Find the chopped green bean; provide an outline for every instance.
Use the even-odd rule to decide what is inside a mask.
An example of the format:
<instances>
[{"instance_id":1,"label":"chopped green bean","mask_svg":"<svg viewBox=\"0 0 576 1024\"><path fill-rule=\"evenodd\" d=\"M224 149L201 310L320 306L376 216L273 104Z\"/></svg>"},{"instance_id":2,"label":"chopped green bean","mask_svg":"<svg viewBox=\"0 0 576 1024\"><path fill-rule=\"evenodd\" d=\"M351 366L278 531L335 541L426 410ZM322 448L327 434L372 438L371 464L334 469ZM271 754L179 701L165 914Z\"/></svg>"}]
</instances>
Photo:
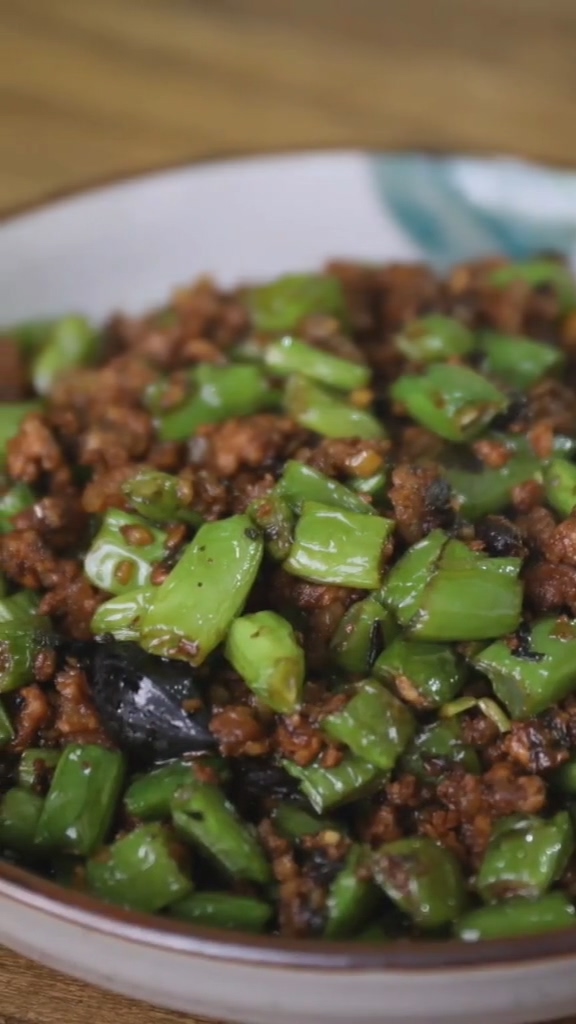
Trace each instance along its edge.
<instances>
[{"instance_id":1,"label":"chopped green bean","mask_svg":"<svg viewBox=\"0 0 576 1024\"><path fill-rule=\"evenodd\" d=\"M143 615L152 602L155 592L154 586L150 585L142 587L137 587L110 599L99 606L96 611L91 622L91 630L95 636L111 635L120 641L138 641L140 633L140 623Z\"/></svg>"},{"instance_id":2,"label":"chopped green bean","mask_svg":"<svg viewBox=\"0 0 576 1024\"><path fill-rule=\"evenodd\" d=\"M453 699L460 691L465 681L466 675L464 663L449 646L420 642L410 642L398 636L384 651L377 660L374 666L375 677L393 685L401 698L420 708L433 709Z\"/></svg>"},{"instance_id":3,"label":"chopped green bean","mask_svg":"<svg viewBox=\"0 0 576 1024\"><path fill-rule=\"evenodd\" d=\"M329 583L357 588L374 589L380 586L385 547L394 527L393 521L380 517L369 517L312 502L305 502L301 516L296 525L295 538L290 554L284 565L285 572L319 583Z\"/></svg>"},{"instance_id":4,"label":"chopped green bean","mask_svg":"<svg viewBox=\"0 0 576 1024\"><path fill-rule=\"evenodd\" d=\"M201 664L224 638L232 621L242 610L257 575L263 555L263 539L247 515L236 515L201 527L192 543L185 549L177 565L155 592L154 599L141 620L141 645L153 653L188 661L194 665Z\"/></svg>"},{"instance_id":5,"label":"chopped green bean","mask_svg":"<svg viewBox=\"0 0 576 1024\"><path fill-rule=\"evenodd\" d=\"M483 370L506 385L519 390L528 389L546 375L557 372L565 362L565 355L559 347L520 336L513 336L491 332L487 332L481 338L481 347L484 354Z\"/></svg>"},{"instance_id":6,"label":"chopped green bean","mask_svg":"<svg viewBox=\"0 0 576 1024\"><path fill-rule=\"evenodd\" d=\"M456 935L462 940L470 942L491 939L512 938L545 933L551 931L575 927L576 919L574 907L563 893L554 891L535 899L516 898L496 905L482 907L471 911L459 919L455 924Z\"/></svg>"},{"instance_id":7,"label":"chopped green bean","mask_svg":"<svg viewBox=\"0 0 576 1024\"><path fill-rule=\"evenodd\" d=\"M40 395L44 396L48 394L59 377L70 370L91 364L96 361L100 348L100 341L90 324L81 316L68 316L54 322L49 331L47 340L33 360L31 370L32 381L35 391Z\"/></svg>"},{"instance_id":8,"label":"chopped green bean","mask_svg":"<svg viewBox=\"0 0 576 1024\"><path fill-rule=\"evenodd\" d=\"M136 512L145 518L158 523L164 523L172 521L180 521L197 526L201 525L202 519L200 515L189 507L193 489L183 482L179 477L148 468L142 468L123 485L123 492Z\"/></svg>"},{"instance_id":9,"label":"chopped green bean","mask_svg":"<svg viewBox=\"0 0 576 1024\"><path fill-rule=\"evenodd\" d=\"M246 298L256 330L269 334L282 334L290 332L299 327L305 318L311 315L325 315L333 317L345 323L347 318L347 304L344 292L340 283L336 278L327 275L307 274L289 274L269 283L247 289Z\"/></svg>"},{"instance_id":10,"label":"chopped green bean","mask_svg":"<svg viewBox=\"0 0 576 1024\"><path fill-rule=\"evenodd\" d=\"M551 507L563 518L570 517L576 505L576 465L564 459L556 458L543 468L543 480L545 488L546 498Z\"/></svg>"},{"instance_id":11,"label":"chopped green bean","mask_svg":"<svg viewBox=\"0 0 576 1024\"><path fill-rule=\"evenodd\" d=\"M176 858L170 833L159 824L141 825L126 836L120 839L88 861L86 873L88 887L103 900L131 909L147 912L157 912L169 905L183 899L192 889L192 881L184 871Z\"/></svg>"},{"instance_id":12,"label":"chopped green bean","mask_svg":"<svg viewBox=\"0 0 576 1024\"><path fill-rule=\"evenodd\" d=\"M373 595L353 604L343 616L331 640L330 649L334 663L342 670L350 674L361 675L369 672L385 644L393 640L397 627L391 612L383 606Z\"/></svg>"},{"instance_id":13,"label":"chopped green bean","mask_svg":"<svg viewBox=\"0 0 576 1024\"><path fill-rule=\"evenodd\" d=\"M406 408L410 416L423 426L449 441L466 442L475 438L497 414L507 408L508 400L502 392L486 378L468 367L449 364L432 364L420 376L402 376L391 387L392 398Z\"/></svg>"},{"instance_id":14,"label":"chopped green bean","mask_svg":"<svg viewBox=\"0 0 576 1024\"><path fill-rule=\"evenodd\" d=\"M436 929L452 922L459 918L466 905L466 893L463 876L457 860L447 848L440 846L427 837L412 837L395 841L384 845L374 853L373 860L374 877L390 899L422 929Z\"/></svg>"},{"instance_id":15,"label":"chopped green bean","mask_svg":"<svg viewBox=\"0 0 576 1024\"><path fill-rule=\"evenodd\" d=\"M369 852L359 845L354 845L349 853L343 866L331 886L327 899L327 919L324 931L325 936L332 939L347 937L356 933L374 916L374 910L378 903L378 888L369 876L364 878L364 870L369 866Z\"/></svg>"},{"instance_id":16,"label":"chopped green bean","mask_svg":"<svg viewBox=\"0 0 576 1024\"><path fill-rule=\"evenodd\" d=\"M281 714L291 714L300 703L305 674L305 664L304 653L290 624L275 612L263 611L237 618L231 624L226 641L225 656L250 689L264 705Z\"/></svg>"},{"instance_id":17,"label":"chopped green bean","mask_svg":"<svg viewBox=\"0 0 576 1024\"><path fill-rule=\"evenodd\" d=\"M199 892L192 894L171 906L169 912L171 917L206 927L259 934L264 931L272 915L271 905L253 897L236 895L224 892Z\"/></svg>"},{"instance_id":18,"label":"chopped green bean","mask_svg":"<svg viewBox=\"0 0 576 1024\"><path fill-rule=\"evenodd\" d=\"M355 696L340 710L332 713L322 720L322 728L331 738L348 746L355 755L384 771L390 771L416 731L412 711L376 681L368 679L357 686Z\"/></svg>"},{"instance_id":19,"label":"chopped green bean","mask_svg":"<svg viewBox=\"0 0 576 1024\"><path fill-rule=\"evenodd\" d=\"M159 563L166 554L166 533L153 526L140 516L127 513L117 509L110 509L106 513L99 531L85 557L84 564L85 573L94 585L112 594L119 595L148 584L154 565Z\"/></svg>"},{"instance_id":20,"label":"chopped green bean","mask_svg":"<svg viewBox=\"0 0 576 1024\"><path fill-rule=\"evenodd\" d=\"M489 278L489 283L498 288L506 288L517 283L521 283L532 289L537 289L543 286L550 288L556 295L560 306L561 312L566 313L576 308L576 287L569 268L565 264L551 259L541 258L519 263L511 263L500 266L491 271Z\"/></svg>"},{"instance_id":21,"label":"chopped green bean","mask_svg":"<svg viewBox=\"0 0 576 1024\"><path fill-rule=\"evenodd\" d=\"M50 643L50 620L43 616L36 616L28 621L0 622L0 693L6 693L27 685L33 681L35 661L41 650Z\"/></svg>"},{"instance_id":22,"label":"chopped green bean","mask_svg":"<svg viewBox=\"0 0 576 1024\"><path fill-rule=\"evenodd\" d=\"M24 788L12 788L7 791L0 800L0 847L28 856L37 854L36 831L43 810L44 800L38 795Z\"/></svg>"},{"instance_id":23,"label":"chopped green bean","mask_svg":"<svg viewBox=\"0 0 576 1024\"><path fill-rule=\"evenodd\" d=\"M429 363L446 360L453 357L464 357L470 354L475 346L474 336L471 330L453 317L440 314L430 314L410 321L395 338L395 344L399 351L413 363Z\"/></svg>"},{"instance_id":24,"label":"chopped green bean","mask_svg":"<svg viewBox=\"0 0 576 1024\"><path fill-rule=\"evenodd\" d=\"M519 824L513 821L508 828L502 823L497 835L492 838L486 851L477 876L477 889L484 901L495 903L516 896L535 897L543 894L561 875L574 849L574 835L568 812L562 811L549 821L532 816L522 820Z\"/></svg>"},{"instance_id":25,"label":"chopped green bean","mask_svg":"<svg viewBox=\"0 0 576 1024\"><path fill-rule=\"evenodd\" d=\"M367 440L376 440L386 436L384 427L371 412L348 403L338 396L314 384L303 377L294 376L287 379L284 395L286 412L302 427L326 437L333 438L355 437Z\"/></svg>"},{"instance_id":26,"label":"chopped green bean","mask_svg":"<svg viewBox=\"0 0 576 1024\"><path fill-rule=\"evenodd\" d=\"M284 376L296 373L326 386L344 392L367 387L371 377L371 371L366 364L352 362L315 347L288 335L276 341L271 342L264 350L264 364L275 375Z\"/></svg>"},{"instance_id":27,"label":"chopped green bean","mask_svg":"<svg viewBox=\"0 0 576 1024\"><path fill-rule=\"evenodd\" d=\"M360 798L372 792L381 784L384 774L380 768L369 764L362 758L349 753L336 767L328 768L315 764L303 767L285 759L282 763L287 772L299 781L302 793L307 797L315 811L320 814L329 809Z\"/></svg>"}]
</instances>

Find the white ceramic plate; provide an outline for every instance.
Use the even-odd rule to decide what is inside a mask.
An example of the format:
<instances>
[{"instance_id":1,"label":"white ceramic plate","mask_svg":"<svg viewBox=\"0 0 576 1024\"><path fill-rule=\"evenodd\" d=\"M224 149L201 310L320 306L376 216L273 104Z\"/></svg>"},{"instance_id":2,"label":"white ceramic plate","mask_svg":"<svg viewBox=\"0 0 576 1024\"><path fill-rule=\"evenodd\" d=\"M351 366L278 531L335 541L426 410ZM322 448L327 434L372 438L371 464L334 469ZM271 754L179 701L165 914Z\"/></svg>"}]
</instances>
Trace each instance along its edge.
<instances>
[{"instance_id":1,"label":"white ceramic plate","mask_svg":"<svg viewBox=\"0 0 576 1024\"><path fill-rule=\"evenodd\" d=\"M4 221L0 228L0 318L5 324L34 316L76 310L98 317L118 308L140 310L165 297L175 285L208 271L225 283L320 266L327 258L348 257L368 261L427 259L442 267L458 260L502 250L517 258L539 249L561 249L576 258L576 175L510 161L335 152L249 159L188 167L96 189ZM107 908L6 865L0 868L0 942L51 966L106 987L169 1008L251 1024L461 1024L523 1024L564 1016L576 1008L576 932L472 946L452 942L372 947L355 944L293 943L198 931Z\"/></svg>"}]
</instances>

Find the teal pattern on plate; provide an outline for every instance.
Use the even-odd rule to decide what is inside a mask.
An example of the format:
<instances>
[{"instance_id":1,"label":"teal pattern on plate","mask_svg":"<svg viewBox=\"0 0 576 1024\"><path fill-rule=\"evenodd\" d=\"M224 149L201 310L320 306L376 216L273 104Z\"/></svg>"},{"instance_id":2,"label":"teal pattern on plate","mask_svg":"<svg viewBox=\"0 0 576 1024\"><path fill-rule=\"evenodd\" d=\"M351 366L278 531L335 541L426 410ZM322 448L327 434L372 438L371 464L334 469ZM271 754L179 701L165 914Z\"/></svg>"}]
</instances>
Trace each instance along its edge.
<instances>
[{"instance_id":1,"label":"teal pattern on plate","mask_svg":"<svg viewBox=\"0 0 576 1024\"><path fill-rule=\"evenodd\" d=\"M574 260L576 256L576 173L555 170L510 159L476 159L399 154L370 156L370 171L379 196L391 214L429 261L442 269L456 262L497 253L504 253L515 259L522 259L545 250L565 253Z\"/></svg>"}]
</instances>

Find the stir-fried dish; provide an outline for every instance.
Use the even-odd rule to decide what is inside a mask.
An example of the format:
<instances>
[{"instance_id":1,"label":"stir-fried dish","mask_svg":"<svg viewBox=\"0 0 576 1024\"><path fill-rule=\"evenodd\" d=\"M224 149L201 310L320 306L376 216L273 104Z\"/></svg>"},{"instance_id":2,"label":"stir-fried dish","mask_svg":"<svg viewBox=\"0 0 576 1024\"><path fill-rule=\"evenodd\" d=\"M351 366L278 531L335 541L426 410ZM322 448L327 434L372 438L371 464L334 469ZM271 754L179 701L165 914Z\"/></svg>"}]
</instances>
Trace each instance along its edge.
<instances>
[{"instance_id":1,"label":"stir-fried dish","mask_svg":"<svg viewBox=\"0 0 576 1024\"><path fill-rule=\"evenodd\" d=\"M144 317L117 316L98 330L79 315L5 328L0 346L0 573L0 848L6 858L106 902L195 924L289 936L390 942L397 938L456 936L468 941L574 927L576 881L576 285L563 262L547 256L520 265L496 260L456 268L443 280L424 266L331 265L324 271L226 291L202 279Z\"/></svg>"}]
</instances>

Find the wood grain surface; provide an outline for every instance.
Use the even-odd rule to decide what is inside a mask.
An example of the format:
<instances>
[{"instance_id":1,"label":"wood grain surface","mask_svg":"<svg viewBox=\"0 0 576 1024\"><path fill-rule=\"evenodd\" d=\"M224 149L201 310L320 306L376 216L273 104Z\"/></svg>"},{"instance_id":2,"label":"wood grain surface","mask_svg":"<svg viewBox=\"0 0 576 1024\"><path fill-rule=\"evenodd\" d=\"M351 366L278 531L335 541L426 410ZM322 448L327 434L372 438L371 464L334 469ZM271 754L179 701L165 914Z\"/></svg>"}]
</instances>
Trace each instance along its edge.
<instances>
[{"instance_id":1,"label":"wood grain surface","mask_svg":"<svg viewBox=\"0 0 576 1024\"><path fill-rule=\"evenodd\" d=\"M576 0L271 0L38 0L0 0L0 211L114 175L219 154L313 146L416 147L510 152L576 165L574 113L576 102ZM0 950L0 1024L195 1024L192 1020L100 993Z\"/></svg>"}]
</instances>

